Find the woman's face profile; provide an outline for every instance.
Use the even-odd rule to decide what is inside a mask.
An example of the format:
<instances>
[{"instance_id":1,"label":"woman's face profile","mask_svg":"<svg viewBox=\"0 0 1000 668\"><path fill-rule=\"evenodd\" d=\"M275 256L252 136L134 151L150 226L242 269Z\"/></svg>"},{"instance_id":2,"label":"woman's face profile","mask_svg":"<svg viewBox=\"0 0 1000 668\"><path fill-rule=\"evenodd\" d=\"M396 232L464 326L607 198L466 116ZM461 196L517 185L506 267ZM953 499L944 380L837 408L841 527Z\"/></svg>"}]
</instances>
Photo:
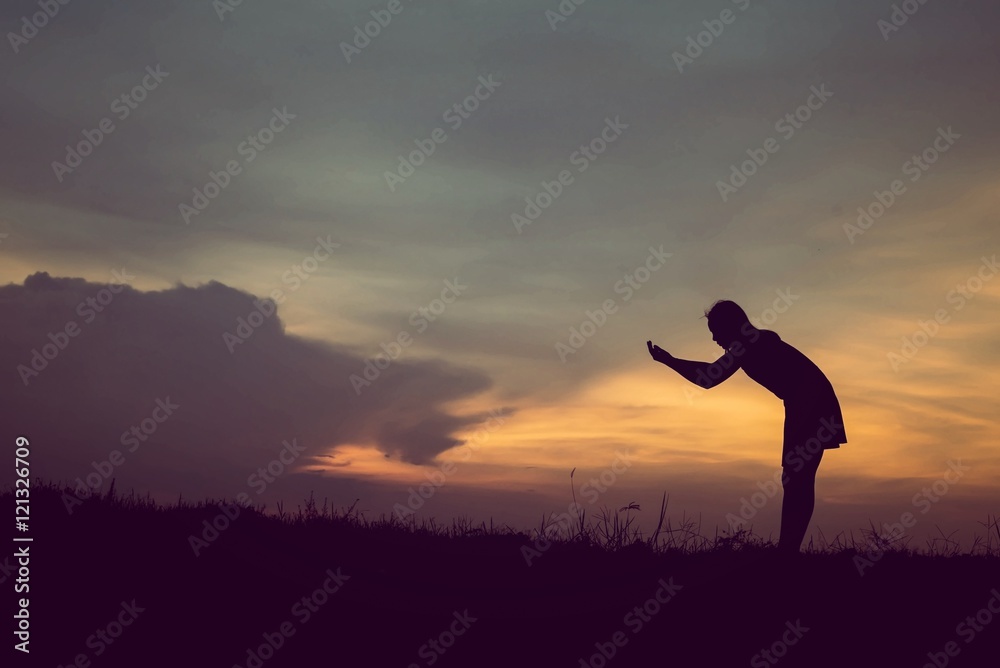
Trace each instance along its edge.
<instances>
[{"instance_id":1,"label":"woman's face profile","mask_svg":"<svg viewBox=\"0 0 1000 668\"><path fill-rule=\"evenodd\" d=\"M728 327L723 323L713 322L709 322L708 327L712 335L714 342L727 351L739 338L739 330L735 327Z\"/></svg>"}]
</instances>

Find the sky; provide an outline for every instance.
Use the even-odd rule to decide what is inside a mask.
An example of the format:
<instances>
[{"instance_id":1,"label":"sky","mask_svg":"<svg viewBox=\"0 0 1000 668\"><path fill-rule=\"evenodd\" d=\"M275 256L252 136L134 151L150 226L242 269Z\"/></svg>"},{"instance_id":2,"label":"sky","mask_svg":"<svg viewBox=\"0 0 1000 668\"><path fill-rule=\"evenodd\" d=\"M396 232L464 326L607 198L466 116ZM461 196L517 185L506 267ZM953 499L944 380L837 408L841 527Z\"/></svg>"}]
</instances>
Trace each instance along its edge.
<instances>
[{"instance_id":1,"label":"sky","mask_svg":"<svg viewBox=\"0 0 1000 668\"><path fill-rule=\"evenodd\" d=\"M998 7L988 2L640 1L304 2L69 2L43 15L35 2L17 0L2 7L4 104L0 106L0 387L4 440L30 439L32 476L147 492L163 500L248 496L256 503L299 503L311 492L340 507L355 502L371 518L405 506L416 520L467 517L526 528L566 511L575 496L591 516L635 501L642 526L652 526L664 492L673 521L694 517L709 536L740 512L757 533L778 535L782 403L742 373L706 392L649 358L648 339L680 358L711 361L721 354L701 315L717 299L731 299L818 364L838 392L849 442L823 455L811 534L829 539L914 515L913 545L946 535L966 542L1000 506L997 428L998 184Z\"/></svg>"}]
</instances>

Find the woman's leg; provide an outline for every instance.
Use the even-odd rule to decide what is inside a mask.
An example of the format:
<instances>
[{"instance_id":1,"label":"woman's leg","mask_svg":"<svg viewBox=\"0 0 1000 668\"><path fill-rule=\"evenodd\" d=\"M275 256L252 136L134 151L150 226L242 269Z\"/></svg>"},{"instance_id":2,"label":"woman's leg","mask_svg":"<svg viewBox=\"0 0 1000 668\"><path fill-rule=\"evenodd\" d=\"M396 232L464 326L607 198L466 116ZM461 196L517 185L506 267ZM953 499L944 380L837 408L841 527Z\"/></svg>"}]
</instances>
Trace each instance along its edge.
<instances>
[{"instance_id":1,"label":"woman's leg","mask_svg":"<svg viewBox=\"0 0 1000 668\"><path fill-rule=\"evenodd\" d=\"M779 545L779 549L789 552L798 553L807 531L815 505L815 482L817 470L824 451L820 450L817 454L806 460L804 465L796 472L793 467L787 466L783 467L783 496Z\"/></svg>"}]
</instances>

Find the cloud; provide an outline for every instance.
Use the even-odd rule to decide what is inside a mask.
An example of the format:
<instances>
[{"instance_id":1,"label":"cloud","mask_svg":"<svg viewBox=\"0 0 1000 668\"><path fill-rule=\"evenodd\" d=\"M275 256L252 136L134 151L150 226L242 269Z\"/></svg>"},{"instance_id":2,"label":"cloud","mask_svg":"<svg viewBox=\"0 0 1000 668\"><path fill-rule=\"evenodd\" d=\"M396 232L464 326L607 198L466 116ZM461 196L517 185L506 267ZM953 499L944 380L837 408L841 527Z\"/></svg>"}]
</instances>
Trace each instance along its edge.
<instances>
[{"instance_id":1,"label":"cloud","mask_svg":"<svg viewBox=\"0 0 1000 668\"><path fill-rule=\"evenodd\" d=\"M408 462L423 463L461 442L453 434L486 418L482 415L453 415L444 404L485 391L493 383L484 373L435 361L395 360L358 395L348 378L362 373L367 359L344 347L312 341L286 333L278 311L269 317L253 317L256 297L217 282L145 292L120 283L96 283L39 272L16 284L0 287L0 318L5 324L0 345L3 398L8 443L21 433L30 439L38 456L31 474L70 480L84 476L118 449L125 460L115 476L151 489L183 489L185 481L204 480L203 489L225 490L246 477L244 466L254 470L276 458L285 440L305 447L303 463L342 444L367 445ZM260 324L244 342L225 344L224 332L235 333L239 317Z\"/></svg>"}]
</instances>

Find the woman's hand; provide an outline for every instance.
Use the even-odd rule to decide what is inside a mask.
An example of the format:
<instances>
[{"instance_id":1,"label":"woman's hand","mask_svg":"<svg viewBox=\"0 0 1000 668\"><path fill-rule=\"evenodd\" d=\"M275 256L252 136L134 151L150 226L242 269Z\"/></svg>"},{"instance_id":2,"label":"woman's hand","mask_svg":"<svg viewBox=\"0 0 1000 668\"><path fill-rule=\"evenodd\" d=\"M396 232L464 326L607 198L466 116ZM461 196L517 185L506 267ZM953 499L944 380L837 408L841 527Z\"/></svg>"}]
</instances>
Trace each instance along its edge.
<instances>
[{"instance_id":1,"label":"woman's hand","mask_svg":"<svg viewBox=\"0 0 1000 668\"><path fill-rule=\"evenodd\" d=\"M653 360L661 363L665 363L673 358L669 353L658 346L652 344L652 342L648 340L647 345L648 350Z\"/></svg>"}]
</instances>

